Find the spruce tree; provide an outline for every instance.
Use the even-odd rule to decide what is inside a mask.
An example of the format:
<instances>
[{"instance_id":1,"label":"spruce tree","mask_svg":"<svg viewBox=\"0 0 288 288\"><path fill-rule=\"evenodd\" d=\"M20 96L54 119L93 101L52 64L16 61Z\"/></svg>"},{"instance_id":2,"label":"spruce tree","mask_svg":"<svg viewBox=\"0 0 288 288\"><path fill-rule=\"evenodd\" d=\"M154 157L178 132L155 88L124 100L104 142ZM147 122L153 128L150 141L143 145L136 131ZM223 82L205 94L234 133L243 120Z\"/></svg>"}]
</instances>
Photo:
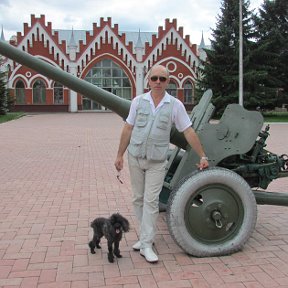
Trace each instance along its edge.
<instances>
[{"instance_id":1,"label":"spruce tree","mask_svg":"<svg viewBox=\"0 0 288 288\"><path fill-rule=\"evenodd\" d=\"M273 106L280 106L285 103L288 104L288 23L288 2L281 0L264 0L264 3L262 4L258 14L255 18L255 26L257 33L257 44L262 53L256 54L254 60L262 65L266 69L267 73L261 84L264 88L265 98L273 100Z\"/></svg>"},{"instance_id":2,"label":"spruce tree","mask_svg":"<svg viewBox=\"0 0 288 288\"><path fill-rule=\"evenodd\" d=\"M221 5L221 12L217 17L216 28L212 30L211 49L205 49L207 56L206 61L202 63L203 67L200 71L202 77L199 78L198 86L202 91L211 88L213 92L213 102L216 107L216 111L221 114L229 103L239 103L239 0L222 0ZM253 11L249 10L250 1L243 0L242 15L243 25L243 66L244 106L253 108L258 105L261 93L257 93L257 87L259 79L265 75L265 71L261 71L255 67L251 61L251 57L256 48L255 41L255 32L253 28Z\"/></svg>"}]
</instances>

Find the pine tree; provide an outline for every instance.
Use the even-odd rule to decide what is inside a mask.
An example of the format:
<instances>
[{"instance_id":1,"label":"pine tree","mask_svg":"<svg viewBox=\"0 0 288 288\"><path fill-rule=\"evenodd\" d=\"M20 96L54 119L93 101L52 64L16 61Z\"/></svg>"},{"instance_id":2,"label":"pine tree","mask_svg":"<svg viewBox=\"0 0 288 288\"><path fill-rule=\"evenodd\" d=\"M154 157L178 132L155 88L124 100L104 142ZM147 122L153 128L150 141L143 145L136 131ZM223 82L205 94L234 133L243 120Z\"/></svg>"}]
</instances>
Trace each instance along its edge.
<instances>
[{"instance_id":1,"label":"pine tree","mask_svg":"<svg viewBox=\"0 0 288 288\"><path fill-rule=\"evenodd\" d=\"M267 72L266 76L261 83L264 88L265 98L269 99L273 99L274 106L280 106L285 103L288 103L288 45L288 2L281 0L274 0L272 1L264 0L264 2L259 10L259 14L255 18L255 27L257 31L257 43L262 51L262 53L255 55L255 62L261 63Z\"/></svg>"},{"instance_id":2,"label":"pine tree","mask_svg":"<svg viewBox=\"0 0 288 288\"><path fill-rule=\"evenodd\" d=\"M8 103L7 99L8 95L6 85L6 73L0 70L0 115L5 115L7 112L7 107ZM1 62L2 62L0 57L0 68L1 66Z\"/></svg>"},{"instance_id":3,"label":"pine tree","mask_svg":"<svg viewBox=\"0 0 288 288\"><path fill-rule=\"evenodd\" d=\"M198 83L199 87L202 91L211 88L213 92L213 102L218 113L222 113L228 104L233 103L238 103L239 99L239 0L223 0L221 4L221 12L217 19L216 28L212 30L211 49L206 49L207 56L207 60L202 63L203 67L200 72L203 76ZM242 16L243 24L243 60L244 106L249 108L257 106L262 95L258 90L259 84L257 82L265 76L265 72L256 67L251 60L253 53L256 53L255 36L255 32L253 28L253 11L249 10L250 1L243 0Z\"/></svg>"}]
</instances>

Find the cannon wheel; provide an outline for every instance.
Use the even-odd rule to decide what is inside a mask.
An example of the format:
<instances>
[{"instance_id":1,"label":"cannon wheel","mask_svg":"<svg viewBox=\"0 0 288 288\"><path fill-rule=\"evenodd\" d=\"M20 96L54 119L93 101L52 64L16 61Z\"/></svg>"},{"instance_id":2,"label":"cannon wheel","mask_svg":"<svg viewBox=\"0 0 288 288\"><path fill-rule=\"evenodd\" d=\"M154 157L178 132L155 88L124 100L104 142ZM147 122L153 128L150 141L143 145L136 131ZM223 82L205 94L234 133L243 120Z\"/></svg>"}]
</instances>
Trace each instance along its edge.
<instances>
[{"instance_id":1,"label":"cannon wheel","mask_svg":"<svg viewBox=\"0 0 288 288\"><path fill-rule=\"evenodd\" d=\"M246 181L240 176L234 172L224 168L214 167L199 172L195 172L184 178L171 193L167 206L167 223L171 235L179 246L187 253L194 256L199 257L219 256L234 253L242 248L254 230L257 218L257 205L254 195Z\"/></svg>"}]
</instances>

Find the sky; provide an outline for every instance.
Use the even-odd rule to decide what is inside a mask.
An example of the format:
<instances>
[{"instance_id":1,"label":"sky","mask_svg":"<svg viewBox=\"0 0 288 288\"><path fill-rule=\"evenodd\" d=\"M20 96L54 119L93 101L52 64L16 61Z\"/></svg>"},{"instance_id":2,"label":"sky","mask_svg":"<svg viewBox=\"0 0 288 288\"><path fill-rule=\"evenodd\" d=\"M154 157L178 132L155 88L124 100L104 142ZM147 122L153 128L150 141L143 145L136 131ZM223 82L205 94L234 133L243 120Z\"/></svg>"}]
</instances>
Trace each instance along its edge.
<instances>
[{"instance_id":1,"label":"sky","mask_svg":"<svg viewBox=\"0 0 288 288\"><path fill-rule=\"evenodd\" d=\"M92 30L92 23L100 24L100 18L104 16L104 20L111 16L112 25L118 24L119 31L129 31L158 32L158 26L165 26L165 19L169 18L171 20L176 18L178 28L182 26L184 31L184 35L190 35L190 41L194 44L199 44L201 40L202 30L203 32L205 44L209 46L211 35L211 28L216 28L217 16L220 12L221 0L134 0L46 0L42 1L36 0L0 0L0 30L3 26L5 40L8 40L19 31L23 34L23 23L31 24L31 13L36 16L45 15L45 22L52 22L52 29L67 29L82 30ZM250 0L250 9L258 9L264 0Z\"/></svg>"}]
</instances>

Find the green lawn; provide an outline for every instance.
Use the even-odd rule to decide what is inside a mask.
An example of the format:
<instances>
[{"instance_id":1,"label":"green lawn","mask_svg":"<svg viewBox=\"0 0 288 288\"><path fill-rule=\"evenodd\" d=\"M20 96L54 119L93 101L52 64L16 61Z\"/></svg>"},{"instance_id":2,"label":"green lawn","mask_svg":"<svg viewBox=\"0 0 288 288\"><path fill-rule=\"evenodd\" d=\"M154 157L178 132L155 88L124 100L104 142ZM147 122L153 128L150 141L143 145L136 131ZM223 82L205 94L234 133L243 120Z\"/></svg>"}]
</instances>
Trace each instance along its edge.
<instances>
[{"instance_id":1,"label":"green lawn","mask_svg":"<svg viewBox=\"0 0 288 288\"><path fill-rule=\"evenodd\" d=\"M288 117L264 117L264 121L267 122L288 122Z\"/></svg>"},{"instance_id":2,"label":"green lawn","mask_svg":"<svg viewBox=\"0 0 288 288\"><path fill-rule=\"evenodd\" d=\"M0 124L5 122L20 118L21 117L25 115L25 113L21 112L10 112L5 115L0 115Z\"/></svg>"},{"instance_id":3,"label":"green lawn","mask_svg":"<svg viewBox=\"0 0 288 288\"><path fill-rule=\"evenodd\" d=\"M263 112L264 121L267 122L288 122L288 112Z\"/></svg>"}]
</instances>

